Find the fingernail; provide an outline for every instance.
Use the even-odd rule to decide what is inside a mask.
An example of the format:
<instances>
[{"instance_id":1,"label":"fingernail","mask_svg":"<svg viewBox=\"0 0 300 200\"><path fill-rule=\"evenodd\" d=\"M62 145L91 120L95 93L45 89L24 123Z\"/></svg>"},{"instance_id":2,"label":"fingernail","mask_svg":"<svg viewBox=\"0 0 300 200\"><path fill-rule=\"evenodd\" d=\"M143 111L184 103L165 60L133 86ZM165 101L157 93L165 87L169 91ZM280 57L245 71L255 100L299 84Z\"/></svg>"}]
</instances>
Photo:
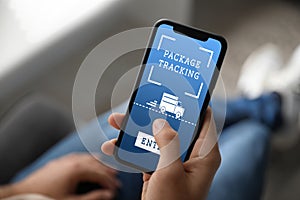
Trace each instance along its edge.
<instances>
[{"instance_id":1,"label":"fingernail","mask_svg":"<svg viewBox=\"0 0 300 200\"><path fill-rule=\"evenodd\" d=\"M153 133L154 135L158 134L165 125L166 123L167 125L167 121L163 119L156 119L153 123Z\"/></svg>"}]
</instances>

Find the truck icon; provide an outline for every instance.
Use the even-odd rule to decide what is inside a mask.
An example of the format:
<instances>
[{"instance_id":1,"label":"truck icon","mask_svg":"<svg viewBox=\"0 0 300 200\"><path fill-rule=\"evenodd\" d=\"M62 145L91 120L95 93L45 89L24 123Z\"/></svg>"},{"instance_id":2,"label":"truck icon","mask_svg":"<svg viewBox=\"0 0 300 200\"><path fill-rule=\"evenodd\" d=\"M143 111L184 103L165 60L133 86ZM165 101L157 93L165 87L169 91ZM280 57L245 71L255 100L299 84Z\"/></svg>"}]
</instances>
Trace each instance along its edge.
<instances>
[{"instance_id":1,"label":"truck icon","mask_svg":"<svg viewBox=\"0 0 300 200\"><path fill-rule=\"evenodd\" d=\"M163 93L163 95L160 103L159 108L162 113L165 113L166 111L170 113L175 114L176 117L175 118L177 119L183 116L185 109L181 106L181 102L177 100L180 98L178 97L167 93Z\"/></svg>"}]
</instances>

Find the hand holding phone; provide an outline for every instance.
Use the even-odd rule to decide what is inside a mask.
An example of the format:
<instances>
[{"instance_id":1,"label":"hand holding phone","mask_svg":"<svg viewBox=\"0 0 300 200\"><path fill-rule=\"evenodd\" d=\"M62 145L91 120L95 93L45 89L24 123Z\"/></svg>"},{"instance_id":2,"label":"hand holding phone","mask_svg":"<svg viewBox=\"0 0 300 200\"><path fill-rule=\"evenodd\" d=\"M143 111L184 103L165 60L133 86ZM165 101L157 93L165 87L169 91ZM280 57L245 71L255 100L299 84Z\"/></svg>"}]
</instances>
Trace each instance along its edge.
<instances>
[{"instance_id":1,"label":"hand holding phone","mask_svg":"<svg viewBox=\"0 0 300 200\"><path fill-rule=\"evenodd\" d=\"M186 161L190 155L201 128L205 112L209 102L211 94L215 85L218 75L226 50L226 43L225 39L219 36L166 20L162 20L155 24L144 58L134 91L130 100L128 109L122 124L119 136L114 153L115 158L121 163L143 172L152 172L156 170L161 154L161 150L153 134L152 127L153 122L157 119L163 119L178 133L179 149L178 155L182 161Z\"/></svg>"},{"instance_id":2,"label":"hand holding phone","mask_svg":"<svg viewBox=\"0 0 300 200\"><path fill-rule=\"evenodd\" d=\"M196 141L189 159L184 164L174 152L179 152L179 139L178 134L165 120L159 119L154 122L153 126L154 136L160 148L164 149L161 154L158 166L162 166L152 174L144 173L143 178L144 182L142 195L142 199L172 199L176 200L183 199L206 199L209 188L215 174L220 164L220 155L216 138L216 131L212 115L211 109L208 109L206 113L202 129ZM125 116L122 114L112 114L108 120L112 126L119 130L122 122ZM117 140L114 139L103 144L101 148L104 153L108 155L113 155L115 144ZM209 148L209 153L204 157L201 156L201 150L205 147ZM164 163L169 163L168 159L176 158L170 165L164 166ZM168 145L169 143L173 143L173 145Z\"/></svg>"}]
</instances>

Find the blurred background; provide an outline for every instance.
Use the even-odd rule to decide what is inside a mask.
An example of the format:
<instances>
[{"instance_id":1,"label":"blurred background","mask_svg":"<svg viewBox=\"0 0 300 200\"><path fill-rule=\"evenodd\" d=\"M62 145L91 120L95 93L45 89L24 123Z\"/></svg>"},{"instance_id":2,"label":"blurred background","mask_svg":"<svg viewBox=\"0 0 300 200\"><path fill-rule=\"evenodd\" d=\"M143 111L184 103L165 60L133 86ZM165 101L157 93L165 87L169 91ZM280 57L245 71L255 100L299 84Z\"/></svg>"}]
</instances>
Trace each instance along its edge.
<instances>
[{"instance_id":1,"label":"blurred background","mask_svg":"<svg viewBox=\"0 0 300 200\"><path fill-rule=\"evenodd\" d=\"M57 101L66 111L71 112L72 106L72 88L77 71L85 57L95 46L108 37L127 29L139 27L152 26L159 18L167 18L223 35L227 39L229 46L221 74L226 88L227 97L231 98L239 95L236 89L236 84L242 64L250 53L263 44L270 42L280 46L285 60L287 60L294 49L300 42L300 5L297 1L279 0L212 0L208 1L196 0L91 0L49 0L45 1L25 0L1 0L0 5L0 53L0 120L8 113L11 107L23 98L32 94L41 94ZM266 185L263 200L291 199L299 199L300 193L299 187L300 181L300 159L298 155L300 148L299 138L294 136L283 139L274 138L270 161L268 168ZM138 50L122 56L112 64L99 84L96 99L96 109L99 114L109 108L112 89L118 78L132 67L138 65L141 61L143 51ZM131 92L125 90L119 101L126 100ZM129 89L135 80L134 74L131 79L126 80Z\"/></svg>"}]
</instances>

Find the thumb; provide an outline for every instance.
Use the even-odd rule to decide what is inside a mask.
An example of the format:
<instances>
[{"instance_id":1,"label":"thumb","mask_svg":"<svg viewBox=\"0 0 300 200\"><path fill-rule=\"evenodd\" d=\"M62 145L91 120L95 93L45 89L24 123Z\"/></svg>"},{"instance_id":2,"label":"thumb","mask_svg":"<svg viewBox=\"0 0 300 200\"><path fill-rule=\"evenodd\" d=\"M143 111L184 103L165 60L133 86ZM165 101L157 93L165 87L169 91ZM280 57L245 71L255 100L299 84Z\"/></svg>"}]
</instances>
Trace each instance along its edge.
<instances>
[{"instance_id":1,"label":"thumb","mask_svg":"<svg viewBox=\"0 0 300 200\"><path fill-rule=\"evenodd\" d=\"M153 127L152 127L155 140L160 150L160 157L157 169L159 169L170 166L171 168L171 165L181 164L180 157L180 151L178 134L169 124L166 120L162 119L156 119L153 123Z\"/></svg>"}]
</instances>

